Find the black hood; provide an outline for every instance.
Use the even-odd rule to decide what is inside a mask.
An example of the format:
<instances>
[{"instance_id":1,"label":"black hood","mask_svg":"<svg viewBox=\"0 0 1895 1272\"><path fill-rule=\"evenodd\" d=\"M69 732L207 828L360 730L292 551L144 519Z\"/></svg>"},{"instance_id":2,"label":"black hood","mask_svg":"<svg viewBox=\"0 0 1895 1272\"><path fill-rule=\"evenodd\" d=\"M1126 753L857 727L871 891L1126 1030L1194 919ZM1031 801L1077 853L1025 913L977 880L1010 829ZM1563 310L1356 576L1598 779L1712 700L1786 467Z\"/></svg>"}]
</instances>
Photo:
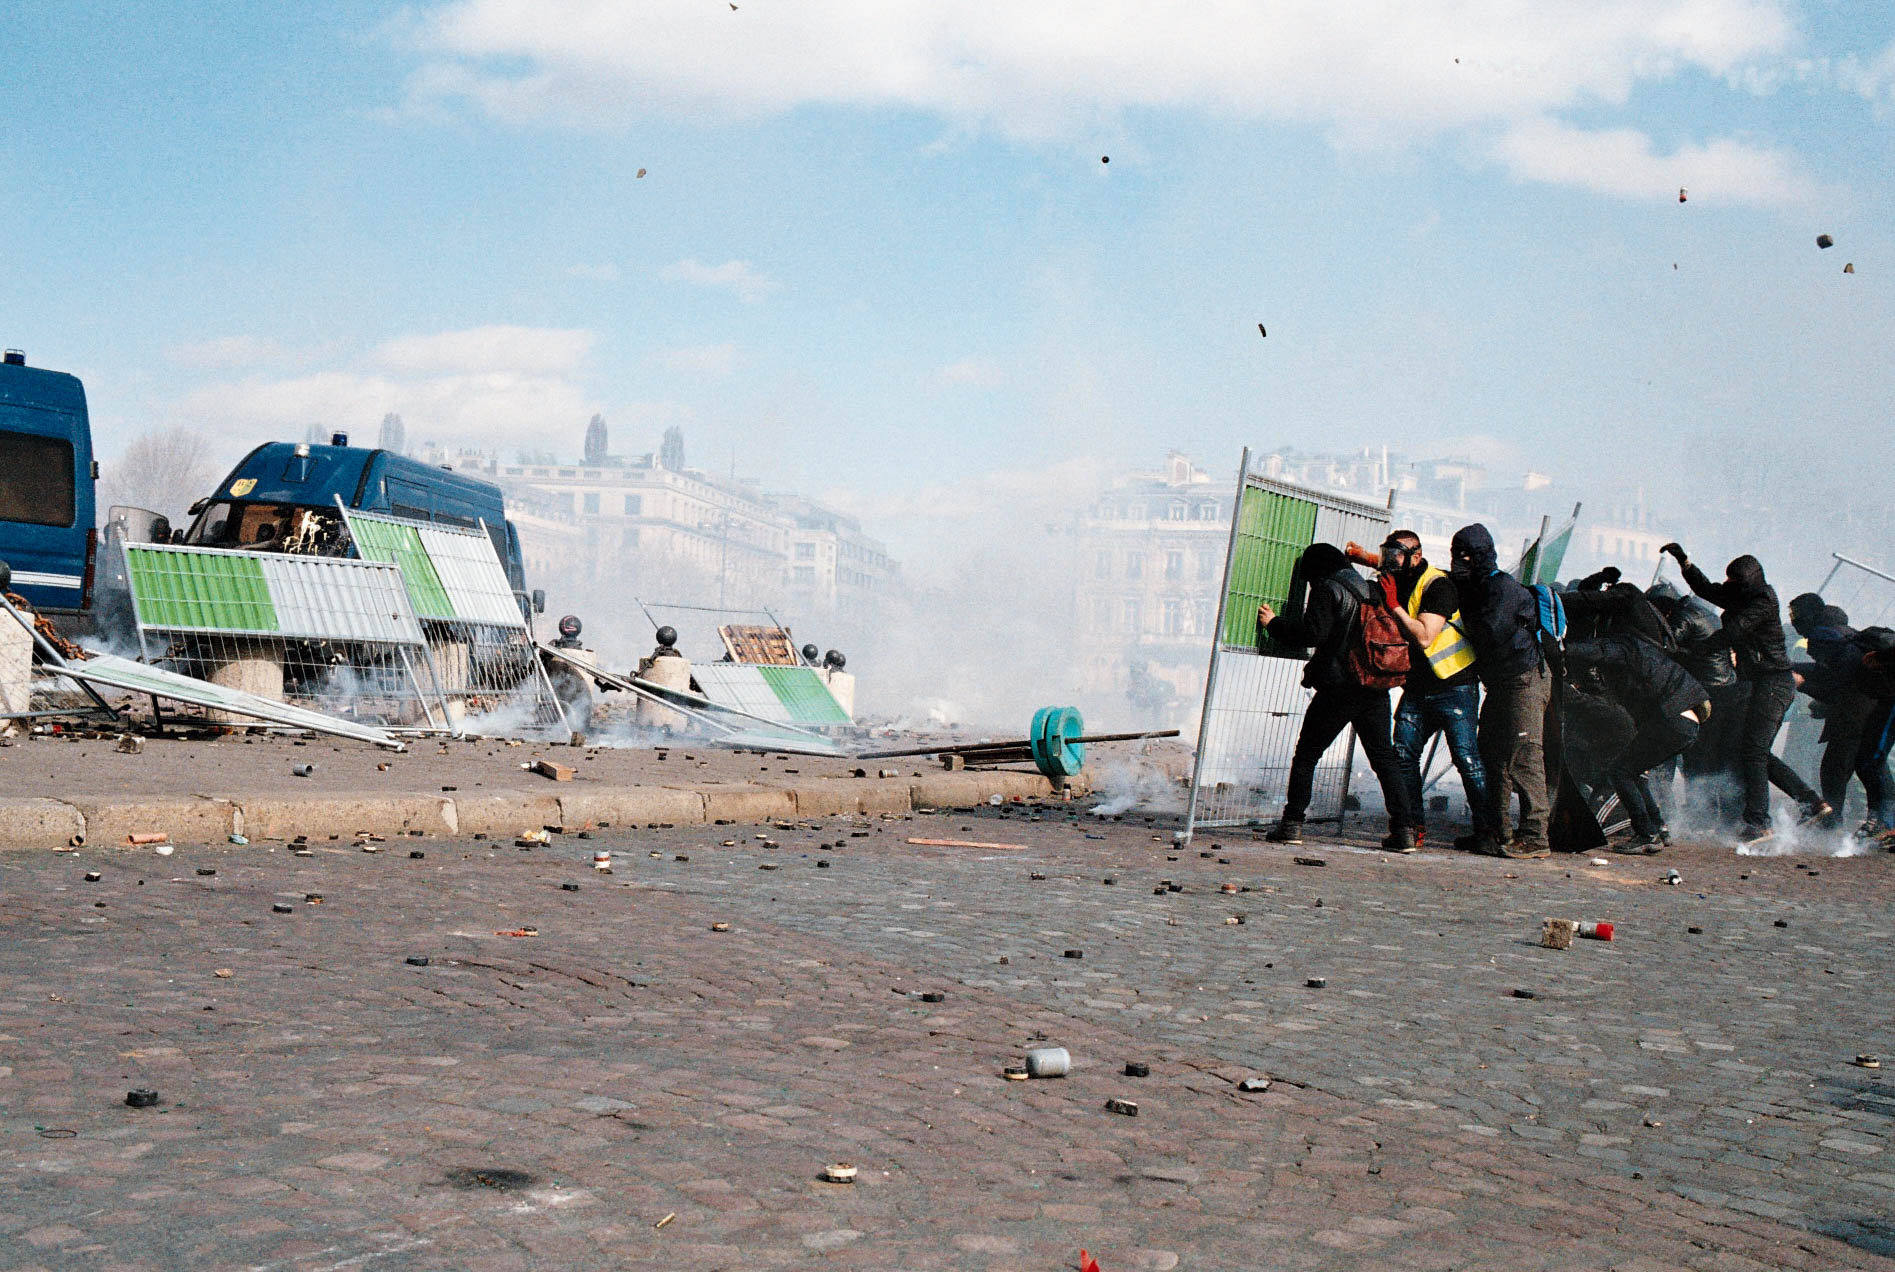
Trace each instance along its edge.
<instances>
[{"instance_id":1,"label":"black hood","mask_svg":"<svg viewBox=\"0 0 1895 1272\"><path fill-rule=\"evenodd\" d=\"M1347 566L1348 560L1343 550L1329 543L1318 542L1310 545L1304 552L1299 561L1299 568L1305 580L1311 582L1328 576Z\"/></svg>"},{"instance_id":2,"label":"black hood","mask_svg":"<svg viewBox=\"0 0 1895 1272\"><path fill-rule=\"evenodd\" d=\"M1745 553L1731 560L1726 568L1726 582L1747 596L1753 597L1759 594L1768 586L1762 565L1756 557Z\"/></svg>"},{"instance_id":3,"label":"black hood","mask_svg":"<svg viewBox=\"0 0 1895 1272\"><path fill-rule=\"evenodd\" d=\"M1451 548L1455 558L1453 571L1457 576L1466 575L1481 577L1499 568L1497 552L1490 532L1482 523L1474 523L1456 532L1451 541Z\"/></svg>"}]
</instances>

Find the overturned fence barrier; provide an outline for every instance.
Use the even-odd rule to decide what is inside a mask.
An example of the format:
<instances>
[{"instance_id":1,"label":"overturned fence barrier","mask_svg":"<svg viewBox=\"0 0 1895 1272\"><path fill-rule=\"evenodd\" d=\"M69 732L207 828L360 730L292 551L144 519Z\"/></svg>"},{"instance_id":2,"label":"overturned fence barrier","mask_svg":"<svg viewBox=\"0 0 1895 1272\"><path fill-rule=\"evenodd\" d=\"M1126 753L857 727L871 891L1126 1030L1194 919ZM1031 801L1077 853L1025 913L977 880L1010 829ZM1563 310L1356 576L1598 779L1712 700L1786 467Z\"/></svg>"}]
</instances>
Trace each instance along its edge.
<instances>
[{"instance_id":1,"label":"overturned fence barrier","mask_svg":"<svg viewBox=\"0 0 1895 1272\"><path fill-rule=\"evenodd\" d=\"M441 730L449 725L443 700L428 685L426 640L395 567L371 561L157 544L123 544L123 573L140 653L153 667L228 690L334 717L390 728ZM227 724L256 717L255 710L233 709L205 699L214 722Z\"/></svg>"},{"instance_id":2,"label":"overturned fence barrier","mask_svg":"<svg viewBox=\"0 0 1895 1272\"><path fill-rule=\"evenodd\" d=\"M486 528L470 529L418 522L345 508L338 502L360 558L395 565L424 634L435 686L446 704L450 724L456 731L541 733L568 739L572 733L530 631L526 617Z\"/></svg>"}]
</instances>

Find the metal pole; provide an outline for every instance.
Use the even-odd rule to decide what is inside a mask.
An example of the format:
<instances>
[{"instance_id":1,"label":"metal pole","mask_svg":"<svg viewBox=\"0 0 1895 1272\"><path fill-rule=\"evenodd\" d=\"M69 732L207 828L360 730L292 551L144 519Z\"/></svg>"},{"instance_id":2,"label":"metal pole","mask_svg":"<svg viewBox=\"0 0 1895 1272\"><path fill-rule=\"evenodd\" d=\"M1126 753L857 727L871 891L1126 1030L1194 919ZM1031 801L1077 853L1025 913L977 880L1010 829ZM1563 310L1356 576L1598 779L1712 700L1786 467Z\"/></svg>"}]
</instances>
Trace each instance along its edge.
<instances>
[{"instance_id":1,"label":"metal pole","mask_svg":"<svg viewBox=\"0 0 1895 1272\"><path fill-rule=\"evenodd\" d=\"M1248 483L1250 449L1246 446L1242 453L1234 503L1232 507L1226 557L1221 579L1212 633L1212 644L1196 746L1184 829L1178 842L1186 845L1192 840L1207 742L1209 737L1211 708L1214 698L1224 624L1240 518Z\"/></svg>"}]
</instances>

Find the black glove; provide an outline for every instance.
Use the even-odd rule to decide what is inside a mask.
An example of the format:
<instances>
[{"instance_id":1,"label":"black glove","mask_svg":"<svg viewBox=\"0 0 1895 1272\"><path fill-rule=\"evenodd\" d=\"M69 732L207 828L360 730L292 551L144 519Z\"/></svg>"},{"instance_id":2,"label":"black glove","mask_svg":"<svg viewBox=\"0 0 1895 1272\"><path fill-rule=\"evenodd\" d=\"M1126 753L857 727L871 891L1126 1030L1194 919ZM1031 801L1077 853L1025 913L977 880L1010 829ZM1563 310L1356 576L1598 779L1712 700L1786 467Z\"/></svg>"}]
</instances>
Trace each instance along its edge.
<instances>
[{"instance_id":1,"label":"black glove","mask_svg":"<svg viewBox=\"0 0 1895 1272\"><path fill-rule=\"evenodd\" d=\"M1669 542L1661 546L1660 552L1672 556L1681 566L1686 563L1687 559L1686 553L1680 544L1676 542Z\"/></svg>"}]
</instances>

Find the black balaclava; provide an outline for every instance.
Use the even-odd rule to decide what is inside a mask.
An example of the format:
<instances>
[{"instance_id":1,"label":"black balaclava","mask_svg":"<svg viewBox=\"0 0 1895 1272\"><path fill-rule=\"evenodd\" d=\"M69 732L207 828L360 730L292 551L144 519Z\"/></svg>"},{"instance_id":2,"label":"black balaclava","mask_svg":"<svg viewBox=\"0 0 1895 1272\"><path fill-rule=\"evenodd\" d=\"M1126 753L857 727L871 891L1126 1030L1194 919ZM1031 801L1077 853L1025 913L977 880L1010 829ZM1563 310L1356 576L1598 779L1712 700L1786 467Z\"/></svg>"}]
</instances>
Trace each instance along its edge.
<instances>
[{"instance_id":1,"label":"black balaclava","mask_svg":"<svg viewBox=\"0 0 1895 1272\"><path fill-rule=\"evenodd\" d=\"M1475 523L1458 530L1451 540L1452 556L1451 574L1459 581L1481 582L1498 567L1498 558L1491 533L1482 523Z\"/></svg>"},{"instance_id":2,"label":"black balaclava","mask_svg":"<svg viewBox=\"0 0 1895 1272\"><path fill-rule=\"evenodd\" d=\"M1745 554L1732 559L1727 566L1725 581L1746 597L1758 595L1767 585L1764 570L1759 560L1753 555Z\"/></svg>"},{"instance_id":3,"label":"black balaclava","mask_svg":"<svg viewBox=\"0 0 1895 1272\"><path fill-rule=\"evenodd\" d=\"M1787 610L1790 623L1800 636L1807 637L1811 631L1820 626L1829 625L1824 622L1823 615L1826 605L1819 594L1807 592L1790 599Z\"/></svg>"}]
</instances>

